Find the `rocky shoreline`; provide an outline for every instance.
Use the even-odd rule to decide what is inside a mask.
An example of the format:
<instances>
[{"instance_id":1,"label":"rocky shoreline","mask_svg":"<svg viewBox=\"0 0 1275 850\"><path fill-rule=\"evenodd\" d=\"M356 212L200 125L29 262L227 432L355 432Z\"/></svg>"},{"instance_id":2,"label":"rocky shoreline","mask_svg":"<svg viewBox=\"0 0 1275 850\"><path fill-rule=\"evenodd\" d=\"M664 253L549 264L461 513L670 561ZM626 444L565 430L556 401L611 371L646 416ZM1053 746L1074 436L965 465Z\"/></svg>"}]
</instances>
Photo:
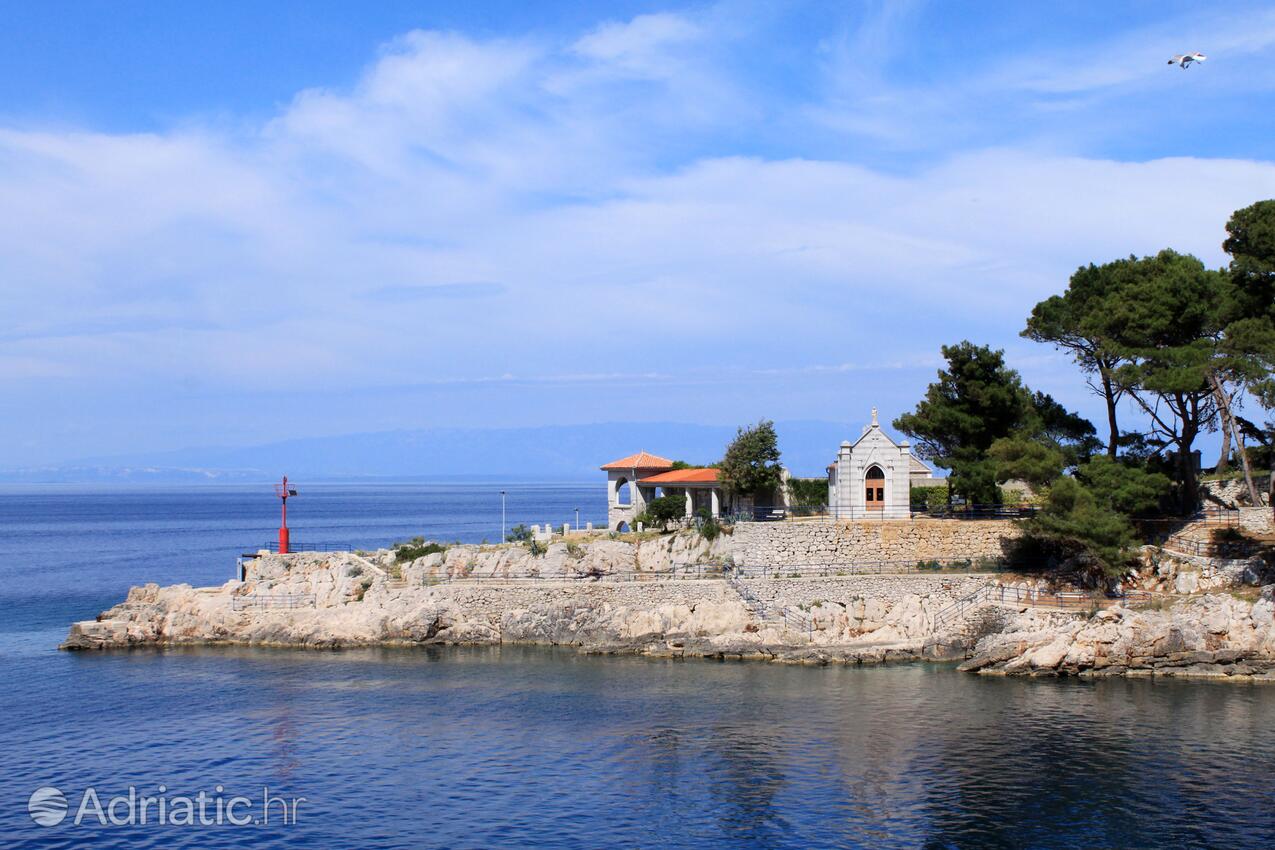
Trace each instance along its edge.
<instances>
[{"instance_id":1,"label":"rocky shoreline","mask_svg":"<svg viewBox=\"0 0 1275 850\"><path fill-rule=\"evenodd\" d=\"M610 539L555 543L539 553L522 546L453 546L405 562L393 552L264 554L247 564L244 579L209 588L149 584L131 589L126 600L91 620L73 624L61 650L217 645L332 649L369 646L532 644L572 647L586 653L753 660L795 664L860 664L923 660L962 661L959 670L989 675L1112 677L1142 676L1275 682L1275 585L1182 596L1162 595L1151 608L1110 607L1094 612L1068 612L1014 604L961 605L1006 577L975 573L752 578L727 580L712 566L734 556L729 539L709 541L691 533L629 541Z\"/></svg>"},{"instance_id":2,"label":"rocky shoreline","mask_svg":"<svg viewBox=\"0 0 1275 850\"><path fill-rule=\"evenodd\" d=\"M1216 593L1186 598L1163 610L1143 610L1115 607L1071 623L1041 628L1026 611L1008 623L1003 631L983 637L975 646L973 656L957 668L963 671L994 675L1109 677L1153 677L1275 682L1275 585L1267 585L1256 592L1243 595Z\"/></svg>"}]
</instances>

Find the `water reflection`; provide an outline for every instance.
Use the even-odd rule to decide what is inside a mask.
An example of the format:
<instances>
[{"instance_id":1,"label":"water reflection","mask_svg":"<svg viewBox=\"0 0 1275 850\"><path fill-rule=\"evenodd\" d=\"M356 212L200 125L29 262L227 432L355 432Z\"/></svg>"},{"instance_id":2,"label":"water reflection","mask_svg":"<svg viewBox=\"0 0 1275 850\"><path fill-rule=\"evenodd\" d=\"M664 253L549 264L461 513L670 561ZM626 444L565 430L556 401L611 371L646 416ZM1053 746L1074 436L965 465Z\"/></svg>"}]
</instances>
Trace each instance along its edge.
<instances>
[{"instance_id":1,"label":"water reflection","mask_svg":"<svg viewBox=\"0 0 1275 850\"><path fill-rule=\"evenodd\" d=\"M73 834L64 846L145 847L255 846L910 847L1270 846L1275 843L1275 688L1117 681L1092 683L977 678L935 666L796 668L757 664L586 657L567 651L493 647L480 649L371 650L331 653L205 650L11 658L6 673L13 682L40 681L40 689L14 687L1 695L0 752L6 753L0 800L22 800L41 783L126 785L164 780L172 787L273 787L309 799L308 819L290 833L151 834L123 829ZM0 805L0 836L5 846L50 846L19 809Z\"/></svg>"}]
</instances>

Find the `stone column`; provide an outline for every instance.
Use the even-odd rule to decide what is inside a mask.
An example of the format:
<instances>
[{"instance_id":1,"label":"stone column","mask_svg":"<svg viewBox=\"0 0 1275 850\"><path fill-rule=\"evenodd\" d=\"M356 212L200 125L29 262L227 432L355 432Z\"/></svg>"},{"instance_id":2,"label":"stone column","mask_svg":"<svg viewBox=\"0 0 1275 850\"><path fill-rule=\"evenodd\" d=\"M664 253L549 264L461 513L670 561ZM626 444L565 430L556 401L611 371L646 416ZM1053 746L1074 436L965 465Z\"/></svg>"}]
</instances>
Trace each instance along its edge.
<instances>
[{"instance_id":1,"label":"stone column","mask_svg":"<svg viewBox=\"0 0 1275 850\"><path fill-rule=\"evenodd\" d=\"M720 517L720 498L718 488L713 488L710 490L711 514L714 518Z\"/></svg>"},{"instance_id":2,"label":"stone column","mask_svg":"<svg viewBox=\"0 0 1275 850\"><path fill-rule=\"evenodd\" d=\"M688 487L684 489L685 495L685 516L688 520L692 518L694 513L693 502L694 504L693 492L691 488Z\"/></svg>"}]
</instances>

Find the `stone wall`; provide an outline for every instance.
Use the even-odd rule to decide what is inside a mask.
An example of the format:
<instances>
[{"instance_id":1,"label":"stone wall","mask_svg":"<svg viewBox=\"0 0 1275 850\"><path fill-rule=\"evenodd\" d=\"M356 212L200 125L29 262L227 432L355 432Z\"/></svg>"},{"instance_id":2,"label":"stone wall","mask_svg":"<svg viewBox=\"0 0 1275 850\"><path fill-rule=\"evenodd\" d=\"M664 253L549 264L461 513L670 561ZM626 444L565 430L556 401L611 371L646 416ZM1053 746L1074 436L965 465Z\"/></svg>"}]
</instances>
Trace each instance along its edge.
<instances>
[{"instance_id":1,"label":"stone wall","mask_svg":"<svg viewBox=\"0 0 1275 850\"><path fill-rule=\"evenodd\" d=\"M732 544L735 561L742 566L794 566L818 564L847 564L878 562L915 562L925 560L953 560L1003 557L1009 542L1020 534L1012 520L955 520L913 519L909 520L803 521L764 523L744 523L736 526Z\"/></svg>"},{"instance_id":2,"label":"stone wall","mask_svg":"<svg viewBox=\"0 0 1275 850\"><path fill-rule=\"evenodd\" d=\"M1246 483L1242 477L1202 482L1202 488L1206 494L1206 501L1210 501L1229 507L1242 507L1250 506L1250 501ZM1268 497L1269 475L1254 475L1254 484L1258 491L1259 501L1262 506L1268 505Z\"/></svg>"},{"instance_id":3,"label":"stone wall","mask_svg":"<svg viewBox=\"0 0 1275 850\"><path fill-rule=\"evenodd\" d=\"M739 597L725 581L704 579L630 582L564 582L474 583L454 582L435 586L425 591L430 599L454 603L473 615L497 622L507 611L542 606L572 604L647 609L667 605L696 605L739 601ZM778 609L789 607L808 607L822 602L846 604L875 598L887 609L908 597L919 597L943 606L987 583L988 575L864 575L793 579L747 579L748 588L768 606Z\"/></svg>"},{"instance_id":4,"label":"stone wall","mask_svg":"<svg viewBox=\"0 0 1275 850\"><path fill-rule=\"evenodd\" d=\"M1275 523L1273 523L1272 510L1267 507L1239 507L1239 522L1242 529L1249 532L1259 534L1269 534L1275 531Z\"/></svg>"}]
</instances>

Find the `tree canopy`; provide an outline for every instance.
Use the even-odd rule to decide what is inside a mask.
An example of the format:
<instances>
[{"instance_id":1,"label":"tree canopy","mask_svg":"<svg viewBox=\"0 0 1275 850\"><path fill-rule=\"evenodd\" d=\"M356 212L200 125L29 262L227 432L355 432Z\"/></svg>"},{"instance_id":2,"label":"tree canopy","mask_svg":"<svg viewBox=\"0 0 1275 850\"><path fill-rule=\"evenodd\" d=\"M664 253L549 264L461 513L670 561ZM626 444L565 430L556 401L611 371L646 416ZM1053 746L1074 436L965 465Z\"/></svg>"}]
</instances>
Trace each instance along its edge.
<instances>
[{"instance_id":1,"label":"tree canopy","mask_svg":"<svg viewBox=\"0 0 1275 850\"><path fill-rule=\"evenodd\" d=\"M719 479L724 490L729 494L754 497L775 491L783 481L778 440L773 421L761 420L755 425L739 428L736 436L728 446L719 465Z\"/></svg>"},{"instance_id":2,"label":"tree canopy","mask_svg":"<svg viewBox=\"0 0 1275 850\"><path fill-rule=\"evenodd\" d=\"M894 427L916 439L919 454L952 471L948 481L952 491L977 504L999 502L997 483L1018 476L1034 482L1049 480L1086 454L1093 439L1093 426L1043 393L1032 393L1022 382L1017 372L1005 366L1003 352L966 341L941 348L947 364L914 411L895 418Z\"/></svg>"},{"instance_id":3,"label":"tree canopy","mask_svg":"<svg viewBox=\"0 0 1275 850\"><path fill-rule=\"evenodd\" d=\"M1108 302L1120 298L1119 265L1110 263L1102 266L1091 264L1076 271L1071 277L1066 291L1038 303L1034 308L1021 335L1038 342L1050 343L1069 352L1085 376L1087 386L1104 399L1108 422L1107 454L1114 459L1117 453L1119 440L1117 406L1125 390L1113 380L1113 372L1125 359L1111 336L1111 329L1106 322Z\"/></svg>"},{"instance_id":4,"label":"tree canopy","mask_svg":"<svg viewBox=\"0 0 1275 850\"><path fill-rule=\"evenodd\" d=\"M1027 522L1026 531L1030 537L1051 545L1060 556L1088 559L1097 572L1116 578L1130 569L1138 539L1130 517L1155 509L1172 484L1166 476L1100 456L1081 466L1075 475L1056 479L1049 488L1041 512Z\"/></svg>"},{"instance_id":5,"label":"tree canopy","mask_svg":"<svg viewBox=\"0 0 1275 850\"><path fill-rule=\"evenodd\" d=\"M644 510L645 518L653 524L658 524L661 529L666 529L669 523L684 517L686 509L686 498L684 494L660 496L648 502Z\"/></svg>"}]
</instances>

